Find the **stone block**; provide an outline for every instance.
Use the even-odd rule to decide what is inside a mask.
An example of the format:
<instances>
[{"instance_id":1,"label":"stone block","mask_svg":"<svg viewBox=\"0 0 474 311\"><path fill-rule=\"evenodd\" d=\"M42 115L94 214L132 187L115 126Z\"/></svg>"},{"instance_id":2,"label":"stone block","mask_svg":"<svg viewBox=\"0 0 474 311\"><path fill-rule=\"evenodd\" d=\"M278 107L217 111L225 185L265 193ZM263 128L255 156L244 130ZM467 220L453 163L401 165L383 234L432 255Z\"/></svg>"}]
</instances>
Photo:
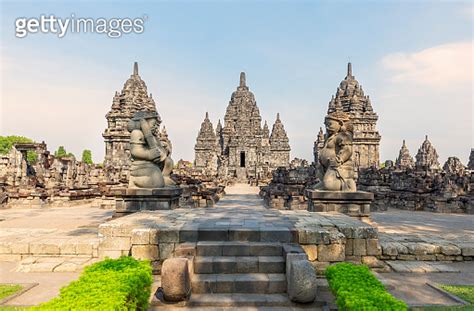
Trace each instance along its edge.
<instances>
[{"instance_id":1,"label":"stone block","mask_svg":"<svg viewBox=\"0 0 474 311\"><path fill-rule=\"evenodd\" d=\"M397 257L398 260L413 261L416 259L415 255L399 254Z\"/></svg>"},{"instance_id":2,"label":"stone block","mask_svg":"<svg viewBox=\"0 0 474 311\"><path fill-rule=\"evenodd\" d=\"M406 245L408 249L409 254L416 255L420 255L435 254L440 253L440 246L427 243L406 243Z\"/></svg>"},{"instance_id":3,"label":"stone block","mask_svg":"<svg viewBox=\"0 0 474 311\"><path fill-rule=\"evenodd\" d=\"M130 250L131 244L130 237L103 237L99 244L99 250Z\"/></svg>"},{"instance_id":4,"label":"stone block","mask_svg":"<svg viewBox=\"0 0 474 311\"><path fill-rule=\"evenodd\" d=\"M163 263L161 273L161 284L163 289L164 297L166 301L174 302L186 300L186 298L190 295L191 289L188 266L188 260L185 258L172 258L166 259Z\"/></svg>"},{"instance_id":5,"label":"stone block","mask_svg":"<svg viewBox=\"0 0 474 311\"><path fill-rule=\"evenodd\" d=\"M382 254L382 250L378 239L368 239L366 240L367 248L367 255L372 256L378 256Z\"/></svg>"},{"instance_id":6,"label":"stone block","mask_svg":"<svg viewBox=\"0 0 474 311\"><path fill-rule=\"evenodd\" d=\"M346 242L345 247L345 251L346 257L348 256L352 256L353 254L353 239L347 239Z\"/></svg>"},{"instance_id":7,"label":"stone block","mask_svg":"<svg viewBox=\"0 0 474 311\"><path fill-rule=\"evenodd\" d=\"M362 259L362 263L370 268L383 268L387 265L384 262L378 259L374 256L363 256Z\"/></svg>"},{"instance_id":8,"label":"stone block","mask_svg":"<svg viewBox=\"0 0 474 311\"><path fill-rule=\"evenodd\" d=\"M314 261L317 260L318 256L318 249L317 245L301 245L301 246L308 256L308 260L310 261Z\"/></svg>"},{"instance_id":9,"label":"stone block","mask_svg":"<svg viewBox=\"0 0 474 311\"><path fill-rule=\"evenodd\" d=\"M300 303L306 303L313 302L316 297L317 282L316 273L312 265L306 260L294 260L290 262L289 276L287 276L287 290L290 300Z\"/></svg>"},{"instance_id":10,"label":"stone block","mask_svg":"<svg viewBox=\"0 0 474 311\"><path fill-rule=\"evenodd\" d=\"M66 243L62 243L59 247L60 247L60 254L63 255L75 255L76 253L76 244L72 242L64 242Z\"/></svg>"},{"instance_id":11,"label":"stone block","mask_svg":"<svg viewBox=\"0 0 474 311\"><path fill-rule=\"evenodd\" d=\"M60 253L59 245L47 243L41 243L39 244L31 244L30 247L30 253L34 255L59 255Z\"/></svg>"},{"instance_id":12,"label":"stone block","mask_svg":"<svg viewBox=\"0 0 474 311\"><path fill-rule=\"evenodd\" d=\"M449 244L447 245L440 245L441 253L448 256L459 255L461 254L461 249L455 245Z\"/></svg>"},{"instance_id":13,"label":"stone block","mask_svg":"<svg viewBox=\"0 0 474 311\"><path fill-rule=\"evenodd\" d=\"M367 248L366 239L361 239L355 238L357 239L353 239L353 254L356 256L363 256L367 255Z\"/></svg>"},{"instance_id":14,"label":"stone block","mask_svg":"<svg viewBox=\"0 0 474 311\"><path fill-rule=\"evenodd\" d=\"M330 244L328 245L318 245L318 261L331 262L344 261L345 257L345 245L343 244Z\"/></svg>"},{"instance_id":15,"label":"stone block","mask_svg":"<svg viewBox=\"0 0 474 311\"><path fill-rule=\"evenodd\" d=\"M436 261L437 257L436 258L436 254L429 254L427 255L415 255L416 259L416 260L423 261Z\"/></svg>"},{"instance_id":16,"label":"stone block","mask_svg":"<svg viewBox=\"0 0 474 311\"><path fill-rule=\"evenodd\" d=\"M163 243L158 245L159 249L159 254L160 260L164 260L172 257L173 256L174 248L175 245L172 243Z\"/></svg>"},{"instance_id":17,"label":"stone block","mask_svg":"<svg viewBox=\"0 0 474 311\"><path fill-rule=\"evenodd\" d=\"M190 242L185 242L187 243L182 243L176 246L175 249L175 256L178 257L196 256L196 243Z\"/></svg>"},{"instance_id":18,"label":"stone block","mask_svg":"<svg viewBox=\"0 0 474 311\"><path fill-rule=\"evenodd\" d=\"M93 244L91 243L78 243L76 246L76 254L81 255L92 255L93 251Z\"/></svg>"},{"instance_id":19,"label":"stone block","mask_svg":"<svg viewBox=\"0 0 474 311\"><path fill-rule=\"evenodd\" d=\"M149 244L150 242L150 229L133 229L131 235L131 244L136 245L142 245Z\"/></svg>"},{"instance_id":20,"label":"stone block","mask_svg":"<svg viewBox=\"0 0 474 311\"><path fill-rule=\"evenodd\" d=\"M177 229L162 229L160 230L155 230L151 233L150 242L151 244L170 243L179 243L179 230Z\"/></svg>"},{"instance_id":21,"label":"stone block","mask_svg":"<svg viewBox=\"0 0 474 311\"><path fill-rule=\"evenodd\" d=\"M157 260L159 259L159 255L158 246L156 245L133 245L131 249L131 254L135 259L144 260L148 260L152 261Z\"/></svg>"}]
</instances>

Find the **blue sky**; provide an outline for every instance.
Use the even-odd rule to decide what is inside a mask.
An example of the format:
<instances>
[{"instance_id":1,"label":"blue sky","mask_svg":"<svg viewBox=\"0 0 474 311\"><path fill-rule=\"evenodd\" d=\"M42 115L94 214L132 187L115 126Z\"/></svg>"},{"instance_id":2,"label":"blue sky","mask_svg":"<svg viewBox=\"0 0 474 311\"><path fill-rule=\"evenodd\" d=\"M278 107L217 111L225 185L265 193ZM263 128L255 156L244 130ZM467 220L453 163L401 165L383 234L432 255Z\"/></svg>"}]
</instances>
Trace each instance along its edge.
<instances>
[{"instance_id":1,"label":"blue sky","mask_svg":"<svg viewBox=\"0 0 474 311\"><path fill-rule=\"evenodd\" d=\"M110 108L115 91L120 90L131 73L134 60L139 62L140 72L155 100L174 147L174 159L193 159L195 138L207 110L214 125L223 117L231 94L237 85L240 71L246 71L249 87L254 93L263 118L271 125L279 111L293 148L290 156L311 159L313 142L324 118L328 102L345 75L347 62L352 61L354 74L371 98L374 109L379 115L378 129L382 136L381 159L395 159L404 138L413 156L427 134L437 149L442 163L450 156L457 156L465 163L473 144L472 111L473 89L472 45L473 2L407 1L235 1L91 2L1 1L1 76L0 135L18 134L48 143L49 149L54 150L60 145L78 155L85 148L92 149L94 161L102 162L105 148L101 135L106 125L105 115ZM78 17L133 18L147 16L144 34L129 34L115 40L99 34L67 34L63 39L51 34L32 34L23 39L15 38L14 20L19 17L37 17L41 14L69 17L73 13Z\"/></svg>"}]
</instances>

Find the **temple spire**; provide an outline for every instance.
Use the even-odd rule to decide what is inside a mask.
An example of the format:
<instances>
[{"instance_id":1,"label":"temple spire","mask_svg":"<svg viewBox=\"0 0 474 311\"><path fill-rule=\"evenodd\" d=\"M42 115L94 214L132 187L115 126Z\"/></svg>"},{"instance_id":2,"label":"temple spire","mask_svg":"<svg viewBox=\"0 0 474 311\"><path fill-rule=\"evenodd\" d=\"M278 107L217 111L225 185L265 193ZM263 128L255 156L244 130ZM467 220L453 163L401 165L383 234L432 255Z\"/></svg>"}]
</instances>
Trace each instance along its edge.
<instances>
[{"instance_id":1,"label":"temple spire","mask_svg":"<svg viewBox=\"0 0 474 311\"><path fill-rule=\"evenodd\" d=\"M240 75L240 87L245 87L246 85L246 77L245 72L241 72Z\"/></svg>"},{"instance_id":2,"label":"temple spire","mask_svg":"<svg viewBox=\"0 0 474 311\"><path fill-rule=\"evenodd\" d=\"M134 62L133 75L138 75L138 63L136 62Z\"/></svg>"},{"instance_id":3,"label":"temple spire","mask_svg":"<svg viewBox=\"0 0 474 311\"><path fill-rule=\"evenodd\" d=\"M205 119L209 119L208 112L206 112Z\"/></svg>"},{"instance_id":4,"label":"temple spire","mask_svg":"<svg viewBox=\"0 0 474 311\"><path fill-rule=\"evenodd\" d=\"M352 64L349 62L347 66L347 75L348 77L352 77Z\"/></svg>"}]
</instances>

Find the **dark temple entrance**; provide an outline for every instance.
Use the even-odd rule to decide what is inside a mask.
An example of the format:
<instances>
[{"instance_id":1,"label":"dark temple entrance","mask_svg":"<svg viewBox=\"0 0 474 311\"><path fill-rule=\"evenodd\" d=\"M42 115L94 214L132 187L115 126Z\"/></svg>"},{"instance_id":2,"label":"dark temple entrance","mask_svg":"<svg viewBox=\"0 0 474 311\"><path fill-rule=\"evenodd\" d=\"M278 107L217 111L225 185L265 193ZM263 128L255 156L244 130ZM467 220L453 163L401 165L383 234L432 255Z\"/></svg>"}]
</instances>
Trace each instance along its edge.
<instances>
[{"instance_id":1,"label":"dark temple entrance","mask_svg":"<svg viewBox=\"0 0 474 311\"><path fill-rule=\"evenodd\" d=\"M240 167L244 167L246 166L245 163L246 165L245 153L243 150L240 154Z\"/></svg>"}]
</instances>

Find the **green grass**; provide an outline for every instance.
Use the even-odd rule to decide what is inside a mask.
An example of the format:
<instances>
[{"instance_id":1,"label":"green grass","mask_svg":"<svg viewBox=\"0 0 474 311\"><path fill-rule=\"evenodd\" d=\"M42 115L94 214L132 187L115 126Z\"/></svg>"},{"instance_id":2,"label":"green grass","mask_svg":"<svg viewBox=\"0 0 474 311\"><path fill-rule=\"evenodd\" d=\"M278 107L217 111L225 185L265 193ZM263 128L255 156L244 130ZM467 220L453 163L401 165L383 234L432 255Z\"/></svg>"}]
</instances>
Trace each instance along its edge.
<instances>
[{"instance_id":1,"label":"green grass","mask_svg":"<svg viewBox=\"0 0 474 311\"><path fill-rule=\"evenodd\" d=\"M471 304L474 304L474 285L440 285L441 288L445 290Z\"/></svg>"},{"instance_id":2,"label":"green grass","mask_svg":"<svg viewBox=\"0 0 474 311\"><path fill-rule=\"evenodd\" d=\"M464 300L465 301L470 303L470 305L460 306L451 306L447 307L441 306L431 306L412 308L411 311L474 311L474 285L440 285L439 287L448 292Z\"/></svg>"},{"instance_id":3,"label":"green grass","mask_svg":"<svg viewBox=\"0 0 474 311\"><path fill-rule=\"evenodd\" d=\"M0 300L5 298L11 295L16 293L21 290L22 290L23 287L21 285L15 284L0 284Z\"/></svg>"}]
</instances>

